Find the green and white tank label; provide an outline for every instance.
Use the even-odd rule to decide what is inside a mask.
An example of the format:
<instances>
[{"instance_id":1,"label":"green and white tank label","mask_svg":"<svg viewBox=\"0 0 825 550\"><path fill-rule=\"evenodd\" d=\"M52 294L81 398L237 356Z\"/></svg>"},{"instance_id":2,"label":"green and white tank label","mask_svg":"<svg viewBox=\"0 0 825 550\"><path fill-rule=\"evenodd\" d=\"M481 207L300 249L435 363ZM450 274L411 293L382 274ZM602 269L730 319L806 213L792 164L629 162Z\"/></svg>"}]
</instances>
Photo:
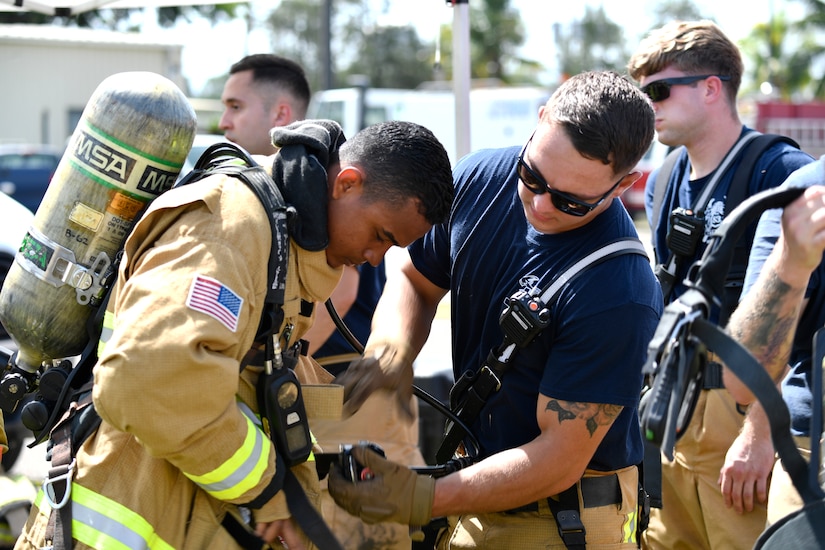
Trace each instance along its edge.
<instances>
[{"instance_id":1,"label":"green and white tank label","mask_svg":"<svg viewBox=\"0 0 825 550\"><path fill-rule=\"evenodd\" d=\"M178 177L181 165L159 158L149 156L103 132L83 119L72 137L68 157L72 166L94 181L106 187L114 189L145 202L154 198L172 186Z\"/></svg>"}]
</instances>

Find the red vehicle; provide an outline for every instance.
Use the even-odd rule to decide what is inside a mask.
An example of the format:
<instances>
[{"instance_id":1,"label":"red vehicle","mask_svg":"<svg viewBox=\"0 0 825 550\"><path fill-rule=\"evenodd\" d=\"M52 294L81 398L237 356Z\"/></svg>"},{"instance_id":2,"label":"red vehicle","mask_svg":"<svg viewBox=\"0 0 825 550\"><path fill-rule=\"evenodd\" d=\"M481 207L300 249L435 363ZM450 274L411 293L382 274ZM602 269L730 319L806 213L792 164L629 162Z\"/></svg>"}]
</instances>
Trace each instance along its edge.
<instances>
[{"instance_id":1,"label":"red vehicle","mask_svg":"<svg viewBox=\"0 0 825 550\"><path fill-rule=\"evenodd\" d=\"M621 198L623 203L630 214L635 217L644 215L645 203L645 188L648 177L652 170L661 166L667 154L668 150L667 146L654 139L653 143L635 169L642 171L642 177L637 180L632 187L625 191Z\"/></svg>"}]
</instances>

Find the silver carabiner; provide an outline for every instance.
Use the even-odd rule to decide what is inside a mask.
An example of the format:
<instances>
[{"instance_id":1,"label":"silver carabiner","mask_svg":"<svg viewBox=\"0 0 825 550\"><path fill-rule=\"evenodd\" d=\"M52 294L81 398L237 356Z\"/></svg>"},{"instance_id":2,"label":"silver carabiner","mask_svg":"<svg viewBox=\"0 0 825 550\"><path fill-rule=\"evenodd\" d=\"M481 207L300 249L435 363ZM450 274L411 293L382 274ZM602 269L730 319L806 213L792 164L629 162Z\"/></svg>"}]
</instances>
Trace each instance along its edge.
<instances>
[{"instance_id":1,"label":"silver carabiner","mask_svg":"<svg viewBox=\"0 0 825 550\"><path fill-rule=\"evenodd\" d=\"M69 501L71 494L72 479L76 465L76 459L72 459L66 472L53 478L47 477L43 482L42 487L44 492L44 496L47 502L52 509L60 509ZM55 482L64 481L66 482L66 489L62 497L59 502L55 502L56 493L53 486Z\"/></svg>"}]
</instances>

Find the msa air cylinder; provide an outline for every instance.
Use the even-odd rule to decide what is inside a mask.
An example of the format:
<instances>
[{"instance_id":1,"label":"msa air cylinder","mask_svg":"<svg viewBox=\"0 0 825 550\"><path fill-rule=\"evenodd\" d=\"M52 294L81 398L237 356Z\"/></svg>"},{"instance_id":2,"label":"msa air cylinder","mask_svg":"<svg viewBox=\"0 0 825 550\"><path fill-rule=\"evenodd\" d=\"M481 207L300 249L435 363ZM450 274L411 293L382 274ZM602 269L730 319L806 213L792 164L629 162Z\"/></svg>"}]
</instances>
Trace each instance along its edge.
<instances>
[{"instance_id":1,"label":"msa air cylinder","mask_svg":"<svg viewBox=\"0 0 825 550\"><path fill-rule=\"evenodd\" d=\"M0 320L18 347L16 366L33 373L46 361L80 354L88 340L86 322L105 292L101 279L112 262L143 206L174 184L193 142L197 124L194 110L180 89L168 79L150 72L124 72L107 77L93 93L80 119L0 292Z\"/></svg>"}]
</instances>

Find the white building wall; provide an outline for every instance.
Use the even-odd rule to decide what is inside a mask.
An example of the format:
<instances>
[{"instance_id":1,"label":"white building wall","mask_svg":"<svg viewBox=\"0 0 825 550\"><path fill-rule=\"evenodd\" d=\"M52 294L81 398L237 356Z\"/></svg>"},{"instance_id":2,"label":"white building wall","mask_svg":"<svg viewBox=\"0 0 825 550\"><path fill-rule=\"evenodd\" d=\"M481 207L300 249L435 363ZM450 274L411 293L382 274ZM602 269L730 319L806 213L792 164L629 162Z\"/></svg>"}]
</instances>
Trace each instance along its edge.
<instances>
[{"instance_id":1,"label":"white building wall","mask_svg":"<svg viewBox=\"0 0 825 550\"><path fill-rule=\"evenodd\" d=\"M181 56L182 44L147 41L138 34L36 25L0 25L0 142L47 143L61 148L72 133L79 116L97 86L109 75L127 71L148 71L163 75L174 82L186 93L181 72Z\"/></svg>"}]
</instances>

